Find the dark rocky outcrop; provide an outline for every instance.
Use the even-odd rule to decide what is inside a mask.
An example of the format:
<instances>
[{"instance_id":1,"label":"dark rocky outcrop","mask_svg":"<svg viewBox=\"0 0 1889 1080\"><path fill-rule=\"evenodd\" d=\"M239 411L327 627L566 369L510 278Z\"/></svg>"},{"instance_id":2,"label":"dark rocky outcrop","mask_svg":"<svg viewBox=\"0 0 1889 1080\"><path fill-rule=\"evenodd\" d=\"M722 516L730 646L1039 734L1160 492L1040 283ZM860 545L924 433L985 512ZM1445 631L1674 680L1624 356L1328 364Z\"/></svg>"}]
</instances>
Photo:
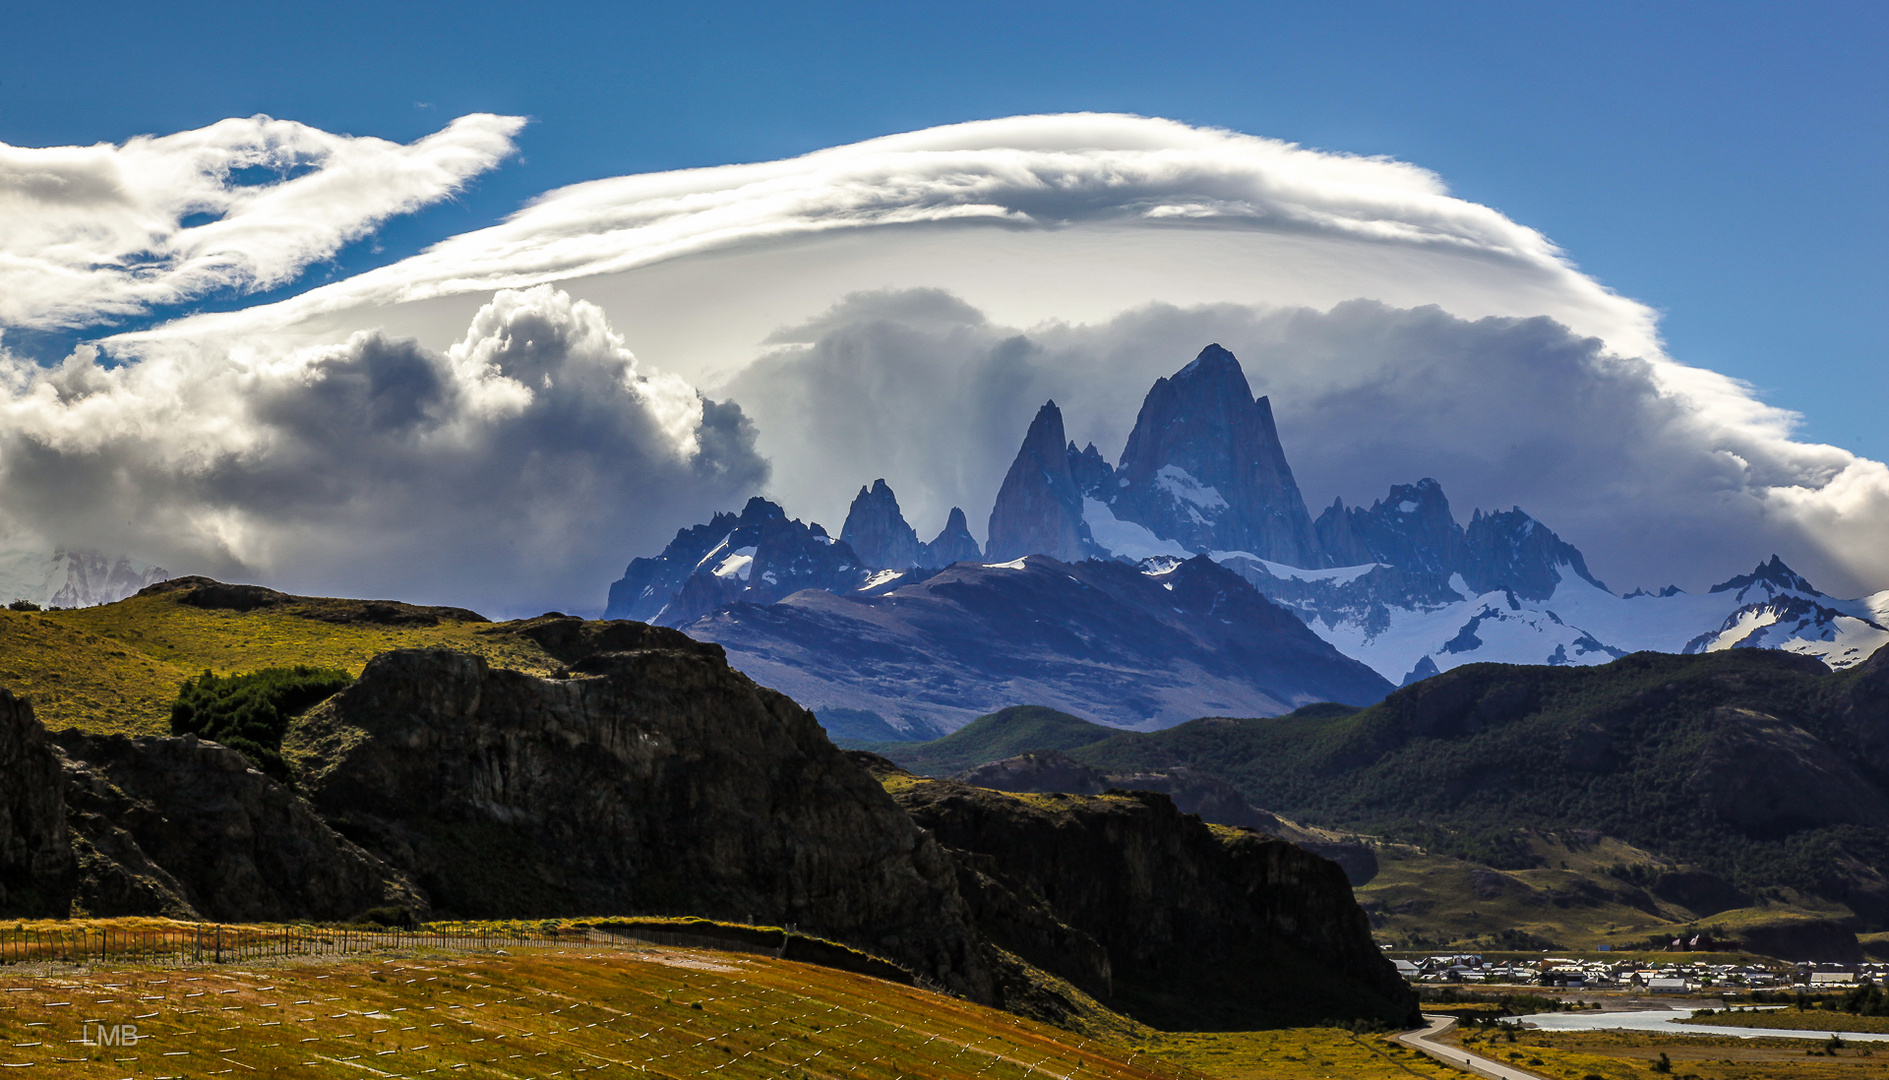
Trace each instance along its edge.
<instances>
[{"instance_id":1,"label":"dark rocky outcrop","mask_svg":"<svg viewBox=\"0 0 1889 1080\"><path fill-rule=\"evenodd\" d=\"M1115 517L1144 525L1159 536L1177 541L1192 551L1246 551L1262 558L1305 568L1322 565L1313 525L1284 453L1267 397L1255 398L1236 358L1215 343L1171 377L1158 380L1147 394L1116 471L1111 505Z\"/></svg>"},{"instance_id":2,"label":"dark rocky outcrop","mask_svg":"<svg viewBox=\"0 0 1889 1080\"><path fill-rule=\"evenodd\" d=\"M195 738L92 736L70 730L49 737L25 702L0 689L0 887L0 910L14 915L63 916L78 908L98 916L151 915L245 921L299 918L346 919L374 907L393 906L424 913L427 901L401 876L331 830L294 793L256 770L238 752Z\"/></svg>"},{"instance_id":3,"label":"dark rocky outcrop","mask_svg":"<svg viewBox=\"0 0 1889 1080\"><path fill-rule=\"evenodd\" d=\"M244 612L266 609L278 610L283 613L332 623L407 626L431 626L447 621L483 623L488 619L468 609L446 606L415 605L393 600L363 600L290 595L261 585L224 583L207 577L191 575L158 582L139 591L138 596L173 595L178 603L198 608Z\"/></svg>"},{"instance_id":4,"label":"dark rocky outcrop","mask_svg":"<svg viewBox=\"0 0 1889 1080\"><path fill-rule=\"evenodd\" d=\"M95 736L68 729L54 737L68 756L65 801L87 870L80 892L85 908L95 915L159 914L224 921L345 920L373 908L394 907L424 915L428 902L405 877L332 830L294 793L257 770L238 752L198 738Z\"/></svg>"},{"instance_id":5,"label":"dark rocky outcrop","mask_svg":"<svg viewBox=\"0 0 1889 1080\"><path fill-rule=\"evenodd\" d=\"M38 916L65 914L77 867L68 837L61 763L29 703L0 688L0 912Z\"/></svg>"},{"instance_id":6,"label":"dark rocky outcrop","mask_svg":"<svg viewBox=\"0 0 1889 1080\"><path fill-rule=\"evenodd\" d=\"M984 558L984 553L968 529L968 522L962 509L954 506L949 513L946 525L932 541L924 545L920 558L922 565L933 567L945 567L961 561L977 562Z\"/></svg>"},{"instance_id":7,"label":"dark rocky outcrop","mask_svg":"<svg viewBox=\"0 0 1889 1080\"><path fill-rule=\"evenodd\" d=\"M986 557L993 561L1008 561L1036 553L1069 563L1089 557L1096 550L1083 516L1083 492L1073 473L1060 410L1051 400L1039 409L1005 478L992 509L987 532Z\"/></svg>"},{"instance_id":8,"label":"dark rocky outcrop","mask_svg":"<svg viewBox=\"0 0 1889 1080\"><path fill-rule=\"evenodd\" d=\"M1234 785L1205 771L1182 766L1161 770L1112 774L1082 763L1058 750L1029 752L969 769L951 778L962 783L1006 792L1039 793L1100 794L1110 789L1149 791L1168 795L1182 812L1196 814L1211 824L1252 828L1278 836L1283 827L1278 817L1250 805Z\"/></svg>"},{"instance_id":9,"label":"dark rocky outcrop","mask_svg":"<svg viewBox=\"0 0 1889 1080\"><path fill-rule=\"evenodd\" d=\"M896 785L899 804L959 856L961 888L997 941L1031 962L1102 995L1110 1005L1166 1030L1236 1029L1364 1015L1402 1024L1416 1019L1416 997L1379 951L1339 866L1277 838L1249 830L1217 829L1181 812L1165 794L1117 791L1103 796L1014 796L949 781L907 781ZM1106 958L1105 967L1083 942L1092 940ZM1034 920L1017 911L1018 904L1036 908Z\"/></svg>"},{"instance_id":10,"label":"dark rocky outcrop","mask_svg":"<svg viewBox=\"0 0 1889 1080\"><path fill-rule=\"evenodd\" d=\"M893 491L881 477L869 489L863 485L852 503L841 531L841 540L850 546L865 567L903 569L922 564L922 551L918 536L903 516Z\"/></svg>"},{"instance_id":11,"label":"dark rocky outcrop","mask_svg":"<svg viewBox=\"0 0 1889 1080\"><path fill-rule=\"evenodd\" d=\"M653 637L646 648L581 656L562 680L490 668L478 657L446 651L400 651L377 656L353 685L300 719L285 745L303 767L308 796L339 828L422 883L439 909L474 916L621 912L700 915L739 921L760 916L880 953L980 1000L993 1000L993 973L958 894L951 860L875 783L828 742L813 716L780 694L757 686L699 648L674 648Z\"/></svg>"},{"instance_id":12,"label":"dark rocky outcrop","mask_svg":"<svg viewBox=\"0 0 1889 1080\"><path fill-rule=\"evenodd\" d=\"M1060 751L1042 749L987 763L959 772L950 779L972 786L1013 793L1039 793L1098 794L1114 786L1103 771L1077 761Z\"/></svg>"}]
</instances>

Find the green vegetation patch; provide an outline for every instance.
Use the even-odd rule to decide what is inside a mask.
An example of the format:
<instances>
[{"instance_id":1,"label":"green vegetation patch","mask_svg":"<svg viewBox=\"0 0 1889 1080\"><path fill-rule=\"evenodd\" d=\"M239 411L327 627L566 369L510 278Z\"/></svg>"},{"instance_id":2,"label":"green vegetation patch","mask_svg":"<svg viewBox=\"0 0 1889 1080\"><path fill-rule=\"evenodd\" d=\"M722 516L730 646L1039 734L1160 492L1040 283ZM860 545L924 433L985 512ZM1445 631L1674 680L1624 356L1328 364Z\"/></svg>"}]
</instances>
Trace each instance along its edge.
<instances>
[{"instance_id":1,"label":"green vegetation patch","mask_svg":"<svg viewBox=\"0 0 1889 1080\"><path fill-rule=\"evenodd\" d=\"M350 684L354 677L340 669L299 665L275 668L224 677L206 669L200 677L185 681L171 711L171 732L176 735L194 734L240 752L264 772L286 781L291 771L281 752L283 737L294 717Z\"/></svg>"}]
</instances>

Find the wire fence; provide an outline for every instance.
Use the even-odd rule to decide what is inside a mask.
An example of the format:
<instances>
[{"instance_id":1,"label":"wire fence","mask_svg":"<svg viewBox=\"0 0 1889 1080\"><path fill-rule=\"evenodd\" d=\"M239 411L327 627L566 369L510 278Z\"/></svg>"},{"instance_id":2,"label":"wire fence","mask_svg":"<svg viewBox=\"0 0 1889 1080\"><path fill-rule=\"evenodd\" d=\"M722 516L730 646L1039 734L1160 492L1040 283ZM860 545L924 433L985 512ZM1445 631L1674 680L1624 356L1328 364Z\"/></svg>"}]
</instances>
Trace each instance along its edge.
<instances>
[{"instance_id":1,"label":"wire fence","mask_svg":"<svg viewBox=\"0 0 1889 1080\"><path fill-rule=\"evenodd\" d=\"M0 927L0 965L79 964L109 961L157 964L227 963L277 958L354 954L403 949L434 949L488 951L514 946L585 942L588 936L509 929L446 931L354 927L199 924L161 927Z\"/></svg>"}]
</instances>

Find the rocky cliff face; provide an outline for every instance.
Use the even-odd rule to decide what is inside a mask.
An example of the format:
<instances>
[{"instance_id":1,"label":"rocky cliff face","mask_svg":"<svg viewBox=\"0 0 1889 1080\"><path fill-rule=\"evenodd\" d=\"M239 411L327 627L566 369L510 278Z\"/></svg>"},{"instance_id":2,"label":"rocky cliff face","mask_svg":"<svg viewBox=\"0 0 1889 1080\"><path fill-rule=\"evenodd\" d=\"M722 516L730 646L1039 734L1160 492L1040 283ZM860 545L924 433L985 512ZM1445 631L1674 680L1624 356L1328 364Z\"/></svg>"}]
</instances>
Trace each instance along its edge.
<instances>
[{"instance_id":1,"label":"rocky cliff face","mask_svg":"<svg viewBox=\"0 0 1889 1080\"><path fill-rule=\"evenodd\" d=\"M1489 513L1477 510L1463 533L1464 561L1462 571L1467 582L1477 593L1508 589L1524 600L1545 600L1553 595L1566 570L1606 592L1606 586L1589 574L1582 553L1516 507L1508 511Z\"/></svg>"},{"instance_id":2,"label":"rocky cliff face","mask_svg":"<svg viewBox=\"0 0 1889 1080\"><path fill-rule=\"evenodd\" d=\"M1158 792L1169 796L1181 812L1195 814L1211 824L1252 828L1275 835L1282 833L1282 823L1276 816L1250 805L1236 787L1215 775L1184 766L1127 773L1112 773L1081 763L1060 750L1032 751L961 772L951 779L973 786L1008 792L1099 795L1110 789Z\"/></svg>"},{"instance_id":3,"label":"rocky cliff face","mask_svg":"<svg viewBox=\"0 0 1889 1080\"><path fill-rule=\"evenodd\" d=\"M994 986L945 853L828 741L811 714L729 669L712 646L669 647L658 637L637 650L597 653L578 660L567 679L543 679L489 667L478 657L443 651L399 651L375 658L354 685L298 721L288 745L304 768L309 799L345 831L419 880L442 910L472 915L564 914L575 911L694 914L739 920L762 916L885 954L980 1000L992 1000Z\"/></svg>"},{"instance_id":4,"label":"rocky cliff face","mask_svg":"<svg viewBox=\"0 0 1889 1080\"><path fill-rule=\"evenodd\" d=\"M881 477L869 488L863 486L851 505L841 532L841 540L850 546L865 567L903 569L922 564L922 549L916 533L903 517L894 493Z\"/></svg>"},{"instance_id":5,"label":"rocky cliff face","mask_svg":"<svg viewBox=\"0 0 1889 1080\"><path fill-rule=\"evenodd\" d=\"M987 533L986 557L993 561L1008 561L1036 553L1067 562L1080 561L1095 550L1083 517L1083 493L1073 474L1060 411L1052 400L1039 409L1004 480L992 510Z\"/></svg>"},{"instance_id":6,"label":"rocky cliff face","mask_svg":"<svg viewBox=\"0 0 1889 1080\"><path fill-rule=\"evenodd\" d=\"M68 839L62 767L29 703L0 688L0 911L18 915L41 916L65 914L77 865Z\"/></svg>"},{"instance_id":7,"label":"rocky cliff face","mask_svg":"<svg viewBox=\"0 0 1889 1080\"><path fill-rule=\"evenodd\" d=\"M292 792L250 767L240 753L194 738L91 736L72 730L48 737L27 703L0 689L0 887L0 911L17 915L64 916L76 902L94 916L151 915L245 921L309 918L342 920L383 905L424 913L427 900L397 873L331 830Z\"/></svg>"},{"instance_id":8,"label":"rocky cliff face","mask_svg":"<svg viewBox=\"0 0 1889 1080\"><path fill-rule=\"evenodd\" d=\"M1219 345L1210 345L1173 376L1156 381L1146 397L1115 474L1111 507L1115 517L1139 524L1194 551L1243 551L1294 566L1321 566L1313 525L1281 445L1267 398L1255 399L1235 357Z\"/></svg>"},{"instance_id":9,"label":"rocky cliff face","mask_svg":"<svg viewBox=\"0 0 1889 1080\"><path fill-rule=\"evenodd\" d=\"M1107 958L1105 1000L1118 1009L1168 1030L1233 1029L1343 1017L1373 1017L1396 1023L1415 1022L1416 997L1378 950L1339 866L1279 839L1248 830L1219 830L1179 811L1165 794L1121 791L1102 796L1013 796L953 782L901 778L894 786L900 805L990 884L965 891L999 909L1021 897L1033 898L1047 922L1036 932L1023 919L980 912L980 921L1002 927L997 940L1026 959L1087 987L1096 987L1103 969L1083 950L1068 951L1073 934L1095 941Z\"/></svg>"},{"instance_id":10,"label":"rocky cliff face","mask_svg":"<svg viewBox=\"0 0 1889 1080\"><path fill-rule=\"evenodd\" d=\"M942 568L961 561L978 562L983 560L984 553L968 529L968 522L962 509L954 506L951 510L946 524L937 537L924 546L920 557L921 565Z\"/></svg>"},{"instance_id":11,"label":"rocky cliff face","mask_svg":"<svg viewBox=\"0 0 1889 1080\"><path fill-rule=\"evenodd\" d=\"M93 736L69 730L54 737L68 756L65 802L88 869L81 891L86 908L96 915L158 914L225 921L346 920L373 908L389 906L424 915L427 899L401 874L332 830L295 793L253 768L239 752L196 738Z\"/></svg>"},{"instance_id":12,"label":"rocky cliff face","mask_svg":"<svg viewBox=\"0 0 1889 1080\"><path fill-rule=\"evenodd\" d=\"M1445 577L1465 565L1462 527L1456 523L1440 484L1427 477L1415 484L1393 486L1385 499L1376 501L1369 509L1345 507L1339 499L1319 517L1314 526L1328 566L1354 566L1373 562Z\"/></svg>"}]
</instances>

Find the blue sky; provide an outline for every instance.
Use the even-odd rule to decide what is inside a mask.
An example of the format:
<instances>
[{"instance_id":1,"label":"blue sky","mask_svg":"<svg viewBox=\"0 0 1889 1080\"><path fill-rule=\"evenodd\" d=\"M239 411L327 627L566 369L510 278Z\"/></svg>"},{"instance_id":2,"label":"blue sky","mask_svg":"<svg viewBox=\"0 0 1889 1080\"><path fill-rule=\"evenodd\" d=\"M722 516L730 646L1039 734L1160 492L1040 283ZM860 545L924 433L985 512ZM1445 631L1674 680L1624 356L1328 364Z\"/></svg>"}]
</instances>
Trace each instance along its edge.
<instances>
[{"instance_id":1,"label":"blue sky","mask_svg":"<svg viewBox=\"0 0 1889 1080\"><path fill-rule=\"evenodd\" d=\"M770 159L930 125L1032 112L1127 111L1410 161L1439 172L1457 193L1543 231L1601 282L1658 308L1674 356L1756 383L1764 400L1805 414L1803 437L1889 458L1881 408L1889 392L1880 310L1889 291L1888 224L1880 191L1889 153L1889 6L1878 4L1154 4L1150 3L551 5L331 3L313 7L236 4L14 6L0 39L0 140L23 146L85 143L180 130L260 112L334 131L409 141L468 111L530 115L518 158L479 180L460 200L394 223L306 280L350 272L496 218L551 186L624 173Z\"/></svg>"}]
</instances>

